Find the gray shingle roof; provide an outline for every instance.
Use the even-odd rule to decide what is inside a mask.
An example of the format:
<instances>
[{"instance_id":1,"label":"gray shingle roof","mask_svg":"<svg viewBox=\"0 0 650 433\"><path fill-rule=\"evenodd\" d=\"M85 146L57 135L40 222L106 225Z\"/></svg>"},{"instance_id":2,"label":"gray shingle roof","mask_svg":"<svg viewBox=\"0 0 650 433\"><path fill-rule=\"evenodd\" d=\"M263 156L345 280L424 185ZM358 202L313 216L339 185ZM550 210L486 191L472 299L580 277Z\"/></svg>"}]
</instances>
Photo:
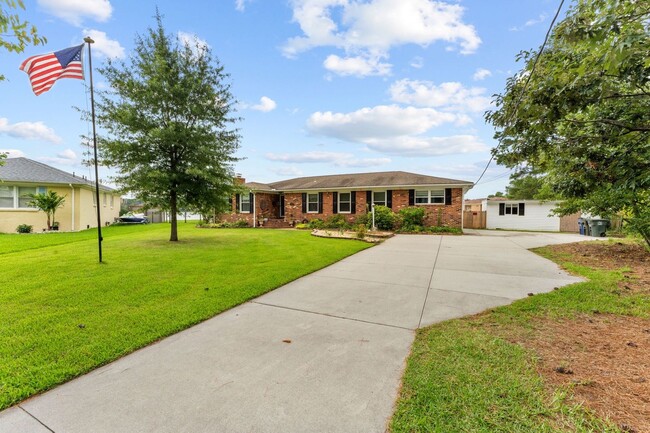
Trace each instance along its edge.
<instances>
[{"instance_id":1,"label":"gray shingle roof","mask_svg":"<svg viewBox=\"0 0 650 433\"><path fill-rule=\"evenodd\" d=\"M94 181L82 178L39 162L23 157L17 158L8 158L4 160L4 164L0 166L0 181L11 182L40 183L46 185L50 185L57 184L94 187ZM113 191L113 189L104 185L100 185L101 190Z\"/></svg>"},{"instance_id":2,"label":"gray shingle roof","mask_svg":"<svg viewBox=\"0 0 650 433\"><path fill-rule=\"evenodd\" d=\"M472 182L467 181L443 178L406 172L400 171L364 173L305 177L270 183L269 186L277 190L285 191L290 190L307 190L320 189L353 188L394 187L441 186L473 186Z\"/></svg>"}]
</instances>

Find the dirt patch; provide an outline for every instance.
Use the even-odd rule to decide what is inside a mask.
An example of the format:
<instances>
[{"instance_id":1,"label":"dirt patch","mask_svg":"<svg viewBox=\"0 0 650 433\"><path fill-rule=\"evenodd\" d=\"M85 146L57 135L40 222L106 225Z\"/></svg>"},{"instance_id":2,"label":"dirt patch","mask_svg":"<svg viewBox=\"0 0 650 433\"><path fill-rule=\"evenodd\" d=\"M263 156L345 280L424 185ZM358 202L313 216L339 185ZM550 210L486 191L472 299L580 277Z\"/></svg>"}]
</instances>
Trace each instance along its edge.
<instances>
[{"instance_id":1,"label":"dirt patch","mask_svg":"<svg viewBox=\"0 0 650 433\"><path fill-rule=\"evenodd\" d=\"M625 432L650 433L650 319L608 315L582 316L574 320L560 322L545 320L535 324L536 331L532 336L518 343L532 350L539 356L538 370L550 387L567 386L572 388L575 401L583 404L601 418L611 420Z\"/></svg>"},{"instance_id":2,"label":"dirt patch","mask_svg":"<svg viewBox=\"0 0 650 433\"><path fill-rule=\"evenodd\" d=\"M617 241L609 243L590 242L555 245L548 248L557 253L568 256L572 262L598 269L614 270L628 267L630 271L625 273L624 280L618 284L623 293L650 293L650 253L641 245L634 243L626 243Z\"/></svg>"},{"instance_id":3,"label":"dirt patch","mask_svg":"<svg viewBox=\"0 0 650 433\"><path fill-rule=\"evenodd\" d=\"M650 319L605 314L581 315L571 320L558 321L550 319L538 319L533 325L534 332L508 337L513 341L533 351L539 357L538 370L550 388L569 387L573 390L573 398L603 419L608 419L625 432L650 433ZM617 270L623 268L629 268L620 284L622 293L650 293L650 254L639 244L616 242L590 242L556 245L549 248L572 262L598 269Z\"/></svg>"}]
</instances>

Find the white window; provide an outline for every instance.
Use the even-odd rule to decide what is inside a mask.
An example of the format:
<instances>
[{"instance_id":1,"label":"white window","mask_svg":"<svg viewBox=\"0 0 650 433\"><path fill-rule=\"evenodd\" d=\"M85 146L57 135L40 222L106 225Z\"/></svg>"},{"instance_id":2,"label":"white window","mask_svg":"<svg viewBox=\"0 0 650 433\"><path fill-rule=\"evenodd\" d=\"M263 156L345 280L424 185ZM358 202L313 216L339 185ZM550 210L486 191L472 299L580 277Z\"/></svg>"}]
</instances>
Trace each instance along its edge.
<instances>
[{"instance_id":1,"label":"white window","mask_svg":"<svg viewBox=\"0 0 650 433\"><path fill-rule=\"evenodd\" d=\"M350 213L351 211L351 193L349 192L342 192L338 193L338 212L341 213Z\"/></svg>"},{"instance_id":2,"label":"white window","mask_svg":"<svg viewBox=\"0 0 650 433\"><path fill-rule=\"evenodd\" d=\"M250 213L251 211L250 195L248 194L241 194L240 197L240 212L243 213Z\"/></svg>"},{"instance_id":3,"label":"white window","mask_svg":"<svg viewBox=\"0 0 650 433\"><path fill-rule=\"evenodd\" d=\"M310 213L318 213L319 206L319 202L318 200L319 196L318 193L308 193L307 196L307 212Z\"/></svg>"},{"instance_id":4,"label":"white window","mask_svg":"<svg viewBox=\"0 0 650 433\"><path fill-rule=\"evenodd\" d=\"M372 193L372 202L374 205L387 206L386 195L386 191L376 191Z\"/></svg>"},{"instance_id":5,"label":"white window","mask_svg":"<svg viewBox=\"0 0 650 433\"><path fill-rule=\"evenodd\" d=\"M0 185L0 208L14 208L14 186L6 186Z\"/></svg>"},{"instance_id":6,"label":"white window","mask_svg":"<svg viewBox=\"0 0 650 433\"><path fill-rule=\"evenodd\" d=\"M415 190L415 204L444 204L445 200L445 192L444 188L439 190Z\"/></svg>"},{"instance_id":7,"label":"white window","mask_svg":"<svg viewBox=\"0 0 650 433\"><path fill-rule=\"evenodd\" d=\"M114 195L111 194L110 197L110 205L112 209L114 205Z\"/></svg>"},{"instance_id":8,"label":"white window","mask_svg":"<svg viewBox=\"0 0 650 433\"><path fill-rule=\"evenodd\" d=\"M103 193L103 205L106 206L107 204L107 194L105 193Z\"/></svg>"},{"instance_id":9,"label":"white window","mask_svg":"<svg viewBox=\"0 0 650 433\"><path fill-rule=\"evenodd\" d=\"M519 205L515 203L516 204L505 204L505 214L508 215L518 215L518 213Z\"/></svg>"},{"instance_id":10,"label":"white window","mask_svg":"<svg viewBox=\"0 0 650 433\"><path fill-rule=\"evenodd\" d=\"M30 206L30 202L32 201L31 194L36 194L37 187L18 187L18 208L29 208L34 206Z\"/></svg>"}]
</instances>

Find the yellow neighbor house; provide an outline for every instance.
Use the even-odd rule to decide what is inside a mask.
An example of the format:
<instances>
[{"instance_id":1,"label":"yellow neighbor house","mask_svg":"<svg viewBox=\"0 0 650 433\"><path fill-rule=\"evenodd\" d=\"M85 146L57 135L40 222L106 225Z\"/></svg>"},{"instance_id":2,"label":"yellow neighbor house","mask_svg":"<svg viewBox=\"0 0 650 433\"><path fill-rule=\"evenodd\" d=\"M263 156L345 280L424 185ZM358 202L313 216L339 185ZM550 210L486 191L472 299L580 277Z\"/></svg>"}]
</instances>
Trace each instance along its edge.
<instances>
[{"instance_id":1,"label":"yellow neighbor house","mask_svg":"<svg viewBox=\"0 0 650 433\"><path fill-rule=\"evenodd\" d=\"M97 227L97 221L94 182L30 159L22 158L8 158L0 168L0 232L7 233L16 232L17 226L23 224L32 225L35 232L47 230L47 219L45 213L29 206L30 199L27 195L52 191L65 198L63 205L56 211L55 218L60 231L77 231ZM120 195L111 188L100 185L100 209L102 225L113 223L119 216L121 201Z\"/></svg>"}]
</instances>

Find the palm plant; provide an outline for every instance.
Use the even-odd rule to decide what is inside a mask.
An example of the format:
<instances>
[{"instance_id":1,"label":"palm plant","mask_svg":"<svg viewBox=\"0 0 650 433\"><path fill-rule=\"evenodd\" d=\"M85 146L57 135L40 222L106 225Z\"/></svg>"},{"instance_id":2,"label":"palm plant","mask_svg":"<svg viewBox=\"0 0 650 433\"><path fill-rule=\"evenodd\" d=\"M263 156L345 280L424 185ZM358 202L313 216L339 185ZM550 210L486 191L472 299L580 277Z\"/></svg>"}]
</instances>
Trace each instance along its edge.
<instances>
[{"instance_id":1,"label":"palm plant","mask_svg":"<svg viewBox=\"0 0 650 433\"><path fill-rule=\"evenodd\" d=\"M44 211L47 215L47 224L48 230L52 228L51 224L54 220L56 210L63 205L66 196L60 196L54 191L49 191L45 193L31 194L28 196L31 198L30 205Z\"/></svg>"}]
</instances>

